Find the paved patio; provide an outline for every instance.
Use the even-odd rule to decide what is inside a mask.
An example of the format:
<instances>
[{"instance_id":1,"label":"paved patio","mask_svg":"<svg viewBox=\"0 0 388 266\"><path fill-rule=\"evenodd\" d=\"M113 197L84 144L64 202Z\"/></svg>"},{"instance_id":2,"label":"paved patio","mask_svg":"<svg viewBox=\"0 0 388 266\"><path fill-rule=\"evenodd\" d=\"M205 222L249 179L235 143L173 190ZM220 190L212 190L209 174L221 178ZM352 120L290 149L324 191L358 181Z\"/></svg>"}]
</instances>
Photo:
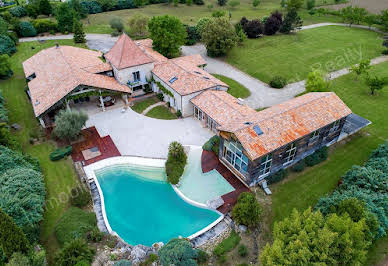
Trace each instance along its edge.
<instances>
[{"instance_id":1,"label":"paved patio","mask_svg":"<svg viewBox=\"0 0 388 266\"><path fill-rule=\"evenodd\" d=\"M113 141L122 155L140 156L158 158L167 158L168 146L172 141L177 141L185 145L203 145L210 137L214 135L210 130L203 128L199 122L192 117L182 119L170 120L163 120L150 118L135 112L129 108L123 114L120 107L103 112L89 114L89 119L86 124L87 127L95 126L99 134L102 136L110 135Z\"/></svg>"}]
</instances>

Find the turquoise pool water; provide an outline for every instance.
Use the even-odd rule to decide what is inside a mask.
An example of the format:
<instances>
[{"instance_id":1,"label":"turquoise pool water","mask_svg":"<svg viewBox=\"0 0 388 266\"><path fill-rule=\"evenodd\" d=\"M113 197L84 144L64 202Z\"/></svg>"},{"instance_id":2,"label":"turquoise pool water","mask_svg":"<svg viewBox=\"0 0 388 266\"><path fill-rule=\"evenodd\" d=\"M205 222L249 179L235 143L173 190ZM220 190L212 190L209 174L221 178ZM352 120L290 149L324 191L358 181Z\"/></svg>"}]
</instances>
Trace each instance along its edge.
<instances>
[{"instance_id":1,"label":"turquoise pool water","mask_svg":"<svg viewBox=\"0 0 388 266\"><path fill-rule=\"evenodd\" d=\"M188 158L188 163L186 167L183 175L181 179L179 190L187 197L197 202L206 204L208 200L214 199L230 192L235 189L221 176L217 170L213 170L206 173L202 173L201 161L202 149L201 147L190 147L190 150Z\"/></svg>"},{"instance_id":2,"label":"turquoise pool water","mask_svg":"<svg viewBox=\"0 0 388 266\"><path fill-rule=\"evenodd\" d=\"M206 227L220 217L220 214L214 211L197 207L187 203L178 196L171 186L171 185L165 182L165 173L164 168L147 167L128 165L118 165L104 168L95 172L97 178L104 196L105 209L110 226L123 240L132 245L141 244L149 246L156 242L162 241L166 243L172 238L180 236L187 237Z\"/></svg>"}]
</instances>

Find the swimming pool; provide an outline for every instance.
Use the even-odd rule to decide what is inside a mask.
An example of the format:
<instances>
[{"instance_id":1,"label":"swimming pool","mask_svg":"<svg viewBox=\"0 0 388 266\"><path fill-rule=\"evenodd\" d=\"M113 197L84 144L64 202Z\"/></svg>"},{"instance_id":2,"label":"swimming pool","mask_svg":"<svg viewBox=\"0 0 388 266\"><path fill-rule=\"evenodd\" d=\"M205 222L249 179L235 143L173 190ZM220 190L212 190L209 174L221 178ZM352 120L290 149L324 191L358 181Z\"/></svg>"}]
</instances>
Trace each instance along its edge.
<instances>
[{"instance_id":1,"label":"swimming pool","mask_svg":"<svg viewBox=\"0 0 388 266\"><path fill-rule=\"evenodd\" d=\"M141 244L149 246L156 242L162 241L166 243L172 238L181 236L188 237L217 221L222 215L215 211L197 207L186 202L178 196L170 184L165 182L165 171L163 167L155 167L125 164L119 164L108 166L94 171L103 195L105 207L106 217L112 230L116 232L121 238L129 244L134 245Z\"/></svg>"},{"instance_id":2,"label":"swimming pool","mask_svg":"<svg viewBox=\"0 0 388 266\"><path fill-rule=\"evenodd\" d=\"M205 173L202 172L201 160L202 152L202 147L190 146L190 150L188 156L188 163L183 174L181 178L179 189L184 195L192 200L204 204L209 200L217 198L234 190L233 186L230 185L218 171L214 169L209 172Z\"/></svg>"}]
</instances>

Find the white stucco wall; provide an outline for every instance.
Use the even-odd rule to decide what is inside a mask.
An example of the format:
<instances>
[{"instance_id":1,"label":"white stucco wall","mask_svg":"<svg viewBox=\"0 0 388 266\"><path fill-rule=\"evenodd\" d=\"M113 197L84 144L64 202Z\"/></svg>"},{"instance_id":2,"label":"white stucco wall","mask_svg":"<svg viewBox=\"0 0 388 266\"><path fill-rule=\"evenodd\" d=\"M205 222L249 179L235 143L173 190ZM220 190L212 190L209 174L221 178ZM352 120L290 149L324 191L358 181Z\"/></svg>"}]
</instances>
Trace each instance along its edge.
<instances>
[{"instance_id":1,"label":"white stucco wall","mask_svg":"<svg viewBox=\"0 0 388 266\"><path fill-rule=\"evenodd\" d=\"M140 77L141 81L146 81L146 79L150 79L152 74L151 73L151 72L154 67L154 63L148 63L150 64L145 64L137 66L127 68L119 70L112 66L113 70L116 80L122 84L127 84L129 80L130 81L133 82L133 74L131 73L139 71L140 73Z\"/></svg>"}]
</instances>

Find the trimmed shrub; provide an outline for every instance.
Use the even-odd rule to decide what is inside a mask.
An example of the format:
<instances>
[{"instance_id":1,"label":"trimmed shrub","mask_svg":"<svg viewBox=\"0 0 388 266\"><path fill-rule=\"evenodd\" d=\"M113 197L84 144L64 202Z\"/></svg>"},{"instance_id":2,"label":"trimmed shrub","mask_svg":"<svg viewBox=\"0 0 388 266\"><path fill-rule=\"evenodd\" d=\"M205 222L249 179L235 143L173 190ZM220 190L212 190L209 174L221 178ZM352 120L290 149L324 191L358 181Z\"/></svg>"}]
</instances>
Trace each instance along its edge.
<instances>
[{"instance_id":1,"label":"trimmed shrub","mask_svg":"<svg viewBox=\"0 0 388 266\"><path fill-rule=\"evenodd\" d=\"M235 221L239 224L245 225L249 227L253 227L257 225L260 221L262 211L261 207L257 201L255 195L249 192L244 192L239 195L236 205L232 208L232 216Z\"/></svg>"},{"instance_id":2,"label":"trimmed shrub","mask_svg":"<svg viewBox=\"0 0 388 266\"><path fill-rule=\"evenodd\" d=\"M300 161L296 163L296 164L291 167L291 170L294 172L302 172L305 168L306 165L304 160L300 160Z\"/></svg>"},{"instance_id":3,"label":"trimmed shrub","mask_svg":"<svg viewBox=\"0 0 388 266\"><path fill-rule=\"evenodd\" d=\"M72 146L68 146L64 148L58 148L51 153L50 154L49 156L51 161L56 161L61 159L69 155L71 155L72 151Z\"/></svg>"},{"instance_id":4,"label":"trimmed shrub","mask_svg":"<svg viewBox=\"0 0 388 266\"><path fill-rule=\"evenodd\" d=\"M243 25L243 28L248 38L256 38L260 37L261 34L263 34L263 25L260 20L256 19L249 21Z\"/></svg>"},{"instance_id":5,"label":"trimmed shrub","mask_svg":"<svg viewBox=\"0 0 388 266\"><path fill-rule=\"evenodd\" d=\"M89 204L90 200L91 202L91 197L90 193L83 185L75 187L71 190L71 196L70 201L73 206L80 207L80 208L84 207Z\"/></svg>"},{"instance_id":6,"label":"trimmed shrub","mask_svg":"<svg viewBox=\"0 0 388 266\"><path fill-rule=\"evenodd\" d=\"M55 227L55 235L60 245L64 245L65 243L73 240L79 238L85 239L88 232L92 231L96 226L96 218L95 213L91 212L87 212L75 207L71 207L64 213L60 219Z\"/></svg>"},{"instance_id":7,"label":"trimmed shrub","mask_svg":"<svg viewBox=\"0 0 388 266\"><path fill-rule=\"evenodd\" d=\"M82 8L89 14L94 14L101 13L103 11L101 5L96 1L84 1L80 3Z\"/></svg>"},{"instance_id":8,"label":"trimmed shrub","mask_svg":"<svg viewBox=\"0 0 388 266\"><path fill-rule=\"evenodd\" d=\"M158 254L160 259L161 265L196 265L196 259L198 255L198 250L194 249L192 245L188 240L184 239L176 239L171 240L164 246L159 250Z\"/></svg>"},{"instance_id":9,"label":"trimmed shrub","mask_svg":"<svg viewBox=\"0 0 388 266\"><path fill-rule=\"evenodd\" d=\"M238 254L242 257L246 257L248 253L248 250L246 246L242 244L242 246L241 244L238 248Z\"/></svg>"},{"instance_id":10,"label":"trimmed shrub","mask_svg":"<svg viewBox=\"0 0 388 266\"><path fill-rule=\"evenodd\" d=\"M38 33L50 32L54 31L57 32L57 23L49 19L37 19L32 21L32 24Z\"/></svg>"},{"instance_id":11,"label":"trimmed shrub","mask_svg":"<svg viewBox=\"0 0 388 266\"><path fill-rule=\"evenodd\" d=\"M9 36L5 35L0 35L0 54L6 54L10 56L14 53L16 52L16 47L14 42Z\"/></svg>"},{"instance_id":12,"label":"trimmed shrub","mask_svg":"<svg viewBox=\"0 0 388 266\"><path fill-rule=\"evenodd\" d=\"M81 239L76 239L65 244L64 248L59 251L56 255L55 260L55 265L61 266L90 265L93 260L95 254L95 250L89 247L85 240Z\"/></svg>"},{"instance_id":13,"label":"trimmed shrub","mask_svg":"<svg viewBox=\"0 0 388 266\"><path fill-rule=\"evenodd\" d=\"M20 6L16 6L11 8L10 7L9 12L10 12L12 16L20 18L26 16L27 14L27 12L24 7Z\"/></svg>"},{"instance_id":14,"label":"trimmed shrub","mask_svg":"<svg viewBox=\"0 0 388 266\"><path fill-rule=\"evenodd\" d=\"M37 35L37 32L33 25L29 22L25 21L21 21L23 22L20 22L18 32L21 37L32 37Z\"/></svg>"},{"instance_id":15,"label":"trimmed shrub","mask_svg":"<svg viewBox=\"0 0 388 266\"><path fill-rule=\"evenodd\" d=\"M282 169L277 172L271 175L266 178L269 185L270 184L276 183L284 179L288 174L288 173L287 169Z\"/></svg>"},{"instance_id":16,"label":"trimmed shrub","mask_svg":"<svg viewBox=\"0 0 388 266\"><path fill-rule=\"evenodd\" d=\"M311 166L310 167L320 163L321 162L326 160L328 156L328 148L325 146L321 148L305 158L305 162L307 166Z\"/></svg>"},{"instance_id":17,"label":"trimmed shrub","mask_svg":"<svg viewBox=\"0 0 388 266\"><path fill-rule=\"evenodd\" d=\"M285 87L287 83L286 79L280 76L276 76L274 77L273 77L269 84L272 88L283 88Z\"/></svg>"},{"instance_id":18,"label":"trimmed shrub","mask_svg":"<svg viewBox=\"0 0 388 266\"><path fill-rule=\"evenodd\" d=\"M221 242L214 248L213 253L215 256L220 257L232 250L238 245L241 239L241 238L238 233L237 233L233 230L229 236Z\"/></svg>"}]
</instances>

